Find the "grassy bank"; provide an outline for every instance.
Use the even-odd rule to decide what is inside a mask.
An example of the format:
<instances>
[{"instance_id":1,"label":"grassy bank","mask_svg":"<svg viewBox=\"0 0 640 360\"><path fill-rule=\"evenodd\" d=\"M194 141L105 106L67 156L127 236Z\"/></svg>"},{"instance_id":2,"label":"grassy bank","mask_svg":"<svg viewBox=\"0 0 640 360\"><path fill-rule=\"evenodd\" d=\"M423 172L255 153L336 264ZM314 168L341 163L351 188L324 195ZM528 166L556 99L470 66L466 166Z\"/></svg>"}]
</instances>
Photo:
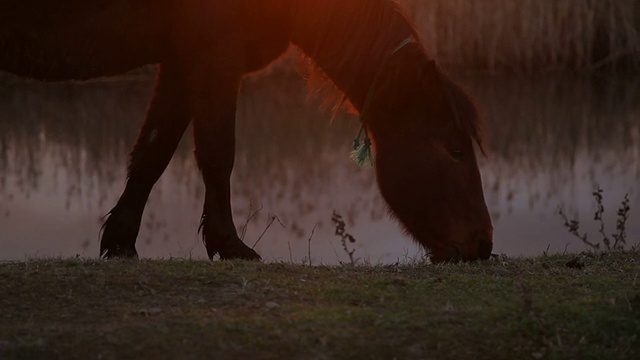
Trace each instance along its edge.
<instances>
[{"instance_id":1,"label":"grassy bank","mask_svg":"<svg viewBox=\"0 0 640 360\"><path fill-rule=\"evenodd\" d=\"M491 359L532 358L602 358L631 359L640 357L640 252L630 251L583 256L553 256L530 259L503 259L471 264L427 265L397 265L370 267L306 267L298 265L233 262L169 261L118 262L67 260L38 260L0 264L0 358L79 358L83 359L172 358L354 358L363 359L420 358Z\"/></svg>"},{"instance_id":2,"label":"grassy bank","mask_svg":"<svg viewBox=\"0 0 640 360\"><path fill-rule=\"evenodd\" d=\"M640 70L640 0L500 0L484 1L462 0L403 0L417 23L425 44L439 61L452 67L487 71L544 72L570 69L587 72L602 68L616 68L636 71Z\"/></svg>"}]
</instances>

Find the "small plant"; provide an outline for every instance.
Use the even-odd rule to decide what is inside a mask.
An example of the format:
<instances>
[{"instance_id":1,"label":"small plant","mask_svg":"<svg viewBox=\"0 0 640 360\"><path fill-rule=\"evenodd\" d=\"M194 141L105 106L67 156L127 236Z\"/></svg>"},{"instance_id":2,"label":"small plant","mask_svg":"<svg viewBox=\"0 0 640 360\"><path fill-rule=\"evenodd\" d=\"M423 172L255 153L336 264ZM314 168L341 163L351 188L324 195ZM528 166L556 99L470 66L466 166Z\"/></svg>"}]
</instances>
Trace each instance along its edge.
<instances>
[{"instance_id":1,"label":"small plant","mask_svg":"<svg viewBox=\"0 0 640 360\"><path fill-rule=\"evenodd\" d=\"M594 220L599 223L598 233L602 236L602 242L606 250L619 249L623 249L626 244L626 223L628 219L630 210L628 194L625 194L624 198L617 212L616 232L610 237L614 240L612 245L611 240L605 231L605 226L603 216L605 210L603 203L603 191L598 185L592 194L596 202L596 210L594 214ZM564 225L570 233L581 240L585 244L595 250L600 250L600 243L588 241L587 233L580 234L579 230L580 224L577 219L569 219L559 206L558 213L564 221Z\"/></svg>"},{"instance_id":2,"label":"small plant","mask_svg":"<svg viewBox=\"0 0 640 360\"><path fill-rule=\"evenodd\" d=\"M346 232L346 223L341 215L334 211L332 215L332 221L335 225L335 235L341 237L341 243L345 252L349 257L351 265L355 265L357 261L354 257L355 249L349 250L348 243L355 243L356 239L350 234Z\"/></svg>"},{"instance_id":3,"label":"small plant","mask_svg":"<svg viewBox=\"0 0 640 360\"><path fill-rule=\"evenodd\" d=\"M616 233L612 235L614 242L613 247L614 249L619 247L623 249L626 244L626 222L628 219L630 210L628 194L626 194L617 213L618 218L616 222Z\"/></svg>"}]
</instances>

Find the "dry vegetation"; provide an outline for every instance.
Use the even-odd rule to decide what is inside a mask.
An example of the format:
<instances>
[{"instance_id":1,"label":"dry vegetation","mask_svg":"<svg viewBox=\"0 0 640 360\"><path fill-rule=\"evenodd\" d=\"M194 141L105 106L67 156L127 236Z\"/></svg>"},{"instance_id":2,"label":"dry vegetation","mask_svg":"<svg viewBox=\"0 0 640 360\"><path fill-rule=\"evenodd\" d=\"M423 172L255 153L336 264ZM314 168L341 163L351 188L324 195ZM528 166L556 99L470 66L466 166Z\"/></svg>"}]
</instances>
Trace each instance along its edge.
<instances>
[{"instance_id":1,"label":"dry vegetation","mask_svg":"<svg viewBox=\"0 0 640 360\"><path fill-rule=\"evenodd\" d=\"M640 70L640 0L494 0L481 1L467 0L403 0L418 25L423 41L438 60L448 66L492 72L542 72L564 70L592 71L601 68Z\"/></svg>"}]
</instances>

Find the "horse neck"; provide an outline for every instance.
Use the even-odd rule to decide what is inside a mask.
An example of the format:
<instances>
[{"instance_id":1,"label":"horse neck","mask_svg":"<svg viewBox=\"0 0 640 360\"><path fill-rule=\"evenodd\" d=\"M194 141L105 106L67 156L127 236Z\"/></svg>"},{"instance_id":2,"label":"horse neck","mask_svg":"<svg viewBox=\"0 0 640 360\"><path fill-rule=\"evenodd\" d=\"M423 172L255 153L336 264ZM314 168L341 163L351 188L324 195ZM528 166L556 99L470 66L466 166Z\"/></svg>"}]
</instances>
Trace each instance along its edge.
<instances>
[{"instance_id":1,"label":"horse neck","mask_svg":"<svg viewBox=\"0 0 640 360\"><path fill-rule=\"evenodd\" d=\"M346 96L358 111L362 111L367 94L380 68L396 47L407 37L417 37L414 28L401 13L394 2L389 0L292 0L292 19L293 23L291 37L292 43L300 47Z\"/></svg>"}]
</instances>

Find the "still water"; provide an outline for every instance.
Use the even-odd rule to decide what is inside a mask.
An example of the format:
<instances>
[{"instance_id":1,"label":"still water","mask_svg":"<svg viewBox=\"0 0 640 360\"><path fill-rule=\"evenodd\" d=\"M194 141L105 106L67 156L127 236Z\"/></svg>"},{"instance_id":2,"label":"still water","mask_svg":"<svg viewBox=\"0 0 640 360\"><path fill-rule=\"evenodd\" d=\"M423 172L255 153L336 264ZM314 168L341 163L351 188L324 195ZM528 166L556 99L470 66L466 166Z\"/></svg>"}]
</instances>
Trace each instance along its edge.
<instances>
[{"instance_id":1,"label":"still water","mask_svg":"<svg viewBox=\"0 0 640 360\"><path fill-rule=\"evenodd\" d=\"M488 159L480 159L485 193L495 226L494 252L513 256L583 250L582 243L567 232L556 212L560 205L570 216L579 218L591 241L599 241L598 224L592 221L595 203L590 193L597 184L604 190L605 232L615 232L616 211L625 194L629 195L631 211L626 227L628 247L640 240L640 80L619 78L550 78L464 77L459 80L474 94L489 125ZM385 205L377 192L373 168L360 168L349 159L350 145L359 128L356 117L344 113L331 121L327 111L319 110L318 101L308 98L303 82L293 74L276 72L245 80L241 93L237 125L238 138L236 164L232 179L232 199L236 224L246 243L254 247L268 261L308 262L329 264L350 261L330 221L333 211L341 213L357 242L347 245L359 262L380 263L408 260L422 256L421 251L386 214ZM0 260L58 256L97 257L102 216L114 205L124 186L127 155L143 118L153 89L153 68L116 78L79 83L44 84L0 74ZM187 135L149 200L137 245L140 256L154 258L203 258L207 255L197 232L204 190L191 152L191 139Z\"/></svg>"}]
</instances>

